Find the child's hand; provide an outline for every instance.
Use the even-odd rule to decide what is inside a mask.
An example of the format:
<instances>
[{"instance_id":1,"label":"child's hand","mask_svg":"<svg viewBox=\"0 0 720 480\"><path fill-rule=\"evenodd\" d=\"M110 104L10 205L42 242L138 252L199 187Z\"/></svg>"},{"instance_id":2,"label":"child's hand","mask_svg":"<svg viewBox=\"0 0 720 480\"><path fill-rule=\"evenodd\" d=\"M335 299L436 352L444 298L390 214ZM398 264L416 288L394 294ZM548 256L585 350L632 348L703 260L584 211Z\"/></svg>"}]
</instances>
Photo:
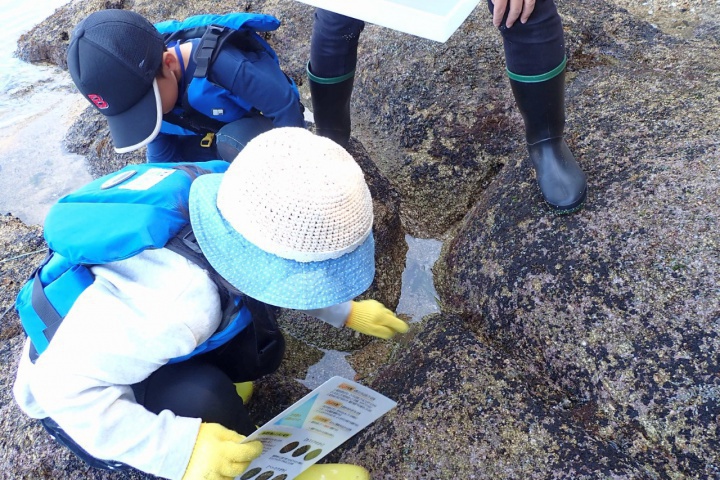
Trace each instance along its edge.
<instances>
[{"instance_id":1,"label":"child's hand","mask_svg":"<svg viewBox=\"0 0 720 480\"><path fill-rule=\"evenodd\" d=\"M257 441L240 444L245 437L218 424L212 423L202 423L196 441L189 463L182 480L232 480L243 472L252 460L258 457L262 451L262 444Z\"/></svg>"},{"instance_id":2,"label":"child's hand","mask_svg":"<svg viewBox=\"0 0 720 480\"><path fill-rule=\"evenodd\" d=\"M351 305L351 311L344 325L361 333L385 339L391 338L397 333L403 333L407 332L409 327L407 323L395 316L393 312L388 309L382 304L374 300L365 300L361 301L353 301Z\"/></svg>"}]
</instances>

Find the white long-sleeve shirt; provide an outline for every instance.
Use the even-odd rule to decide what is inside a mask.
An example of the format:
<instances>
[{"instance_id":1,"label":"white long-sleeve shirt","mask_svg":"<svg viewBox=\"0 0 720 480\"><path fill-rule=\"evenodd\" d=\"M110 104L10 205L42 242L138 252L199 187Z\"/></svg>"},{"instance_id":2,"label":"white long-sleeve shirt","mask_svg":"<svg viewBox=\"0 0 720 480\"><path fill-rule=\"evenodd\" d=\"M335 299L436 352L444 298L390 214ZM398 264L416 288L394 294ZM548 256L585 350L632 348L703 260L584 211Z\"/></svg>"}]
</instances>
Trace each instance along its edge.
<instances>
[{"instance_id":1,"label":"white long-sleeve shirt","mask_svg":"<svg viewBox=\"0 0 720 480\"><path fill-rule=\"evenodd\" d=\"M143 380L173 358L188 354L217 330L221 320L220 299L215 285L203 269L177 254L165 249L145 251L129 259L93 267L95 281L79 296L48 347L33 365L29 358L29 339L26 343L19 365L14 390L15 398L21 409L33 418L51 417L81 446L96 458L119 461L151 474L172 479L181 479L189 461L201 422L198 418L179 417L167 410L154 414L137 404L130 386ZM336 326L342 326L350 311L350 301L330 308L308 312Z\"/></svg>"}]
</instances>

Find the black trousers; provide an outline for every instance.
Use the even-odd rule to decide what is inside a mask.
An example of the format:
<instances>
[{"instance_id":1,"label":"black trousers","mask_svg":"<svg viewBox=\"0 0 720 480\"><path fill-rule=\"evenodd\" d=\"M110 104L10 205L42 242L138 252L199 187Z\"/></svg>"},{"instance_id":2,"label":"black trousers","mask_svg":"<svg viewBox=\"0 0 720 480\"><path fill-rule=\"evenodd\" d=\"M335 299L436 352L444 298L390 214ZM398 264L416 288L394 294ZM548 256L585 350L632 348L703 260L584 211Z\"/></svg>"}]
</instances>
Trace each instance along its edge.
<instances>
[{"instance_id":1,"label":"black trousers","mask_svg":"<svg viewBox=\"0 0 720 480\"><path fill-rule=\"evenodd\" d=\"M229 342L214 350L178 363L165 365L153 373L145 380L132 386L137 402L155 414L168 409L177 415L200 419L208 423L218 423L243 435L250 435L256 428L235 388L235 383L255 380L278 369L284 355L285 345L284 338L275 321L274 308L250 299L245 300L253 316L253 322ZM79 445L51 418L44 418L41 423L54 439L69 449L90 466L108 470L125 470L131 468L119 462L94 458Z\"/></svg>"},{"instance_id":2,"label":"black trousers","mask_svg":"<svg viewBox=\"0 0 720 480\"><path fill-rule=\"evenodd\" d=\"M528 21L524 25L517 21L509 30L503 26L499 27L503 39L506 64L509 71L518 75L540 75L551 71L561 64L565 56L564 38L561 20L553 0L537 0L535 7ZM310 62L312 74L325 78L332 78L342 76L355 70L359 37L365 22L321 9L316 9L315 13L311 43ZM491 14L493 6L492 0L487 0Z\"/></svg>"}]
</instances>

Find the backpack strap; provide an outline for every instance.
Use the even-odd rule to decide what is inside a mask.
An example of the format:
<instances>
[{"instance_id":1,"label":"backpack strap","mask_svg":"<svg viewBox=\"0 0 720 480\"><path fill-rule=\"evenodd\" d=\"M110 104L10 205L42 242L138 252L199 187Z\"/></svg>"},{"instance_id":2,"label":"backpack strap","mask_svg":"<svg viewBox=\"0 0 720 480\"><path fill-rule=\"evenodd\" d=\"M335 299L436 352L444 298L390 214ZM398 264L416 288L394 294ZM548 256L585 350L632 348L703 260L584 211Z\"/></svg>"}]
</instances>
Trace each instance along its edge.
<instances>
[{"instance_id":1,"label":"backpack strap","mask_svg":"<svg viewBox=\"0 0 720 480\"><path fill-rule=\"evenodd\" d=\"M207 77L209 69L224 45L228 41L241 51L266 52L276 59L277 59L275 52L267 43L262 41L258 34L254 31L248 30L238 30L225 26L210 24L204 33L201 38L198 46L193 55L196 64L196 68L193 75L194 78L203 78Z\"/></svg>"},{"instance_id":2,"label":"backpack strap","mask_svg":"<svg viewBox=\"0 0 720 480\"><path fill-rule=\"evenodd\" d=\"M193 50L193 58L195 66L192 78L207 78L213 64L226 42L244 52L266 52L279 63L276 54L272 47L253 30L211 23L205 26L199 26L165 35L165 44L169 45L186 39L200 38L198 45ZM200 112L191 105L186 90L181 101L182 113L172 111L163 115L165 121L200 135L205 135L209 133L217 133L226 123L208 116ZM268 29L277 28L276 24ZM290 83L294 84L288 77Z\"/></svg>"},{"instance_id":3,"label":"backpack strap","mask_svg":"<svg viewBox=\"0 0 720 480\"><path fill-rule=\"evenodd\" d=\"M197 46L193 52L193 59L196 65L193 74L193 78L206 78L211 64L215 59L222 43L233 31L226 27L211 24L206 27L197 27L188 32L179 31L165 36L165 43L169 44L174 41L179 41L185 38L194 38L198 36L200 31L204 31ZM179 114L173 111L167 113L163 115L164 120L172 124L194 132L200 135L204 135L208 133L216 133L226 124L202 114L192 107L185 92L182 101L182 108L183 112Z\"/></svg>"},{"instance_id":4,"label":"backpack strap","mask_svg":"<svg viewBox=\"0 0 720 480\"><path fill-rule=\"evenodd\" d=\"M196 64L196 68L193 76L196 78L203 78L207 76L208 70L212 61L216 55L216 51L219 51L220 38L229 30L225 27L214 25L209 25L201 38L200 42L193 55Z\"/></svg>"},{"instance_id":5,"label":"backpack strap","mask_svg":"<svg viewBox=\"0 0 720 480\"><path fill-rule=\"evenodd\" d=\"M47 264L53 252L49 251L42 263L35 270L32 276L33 282L31 297L31 303L41 321L44 325L43 334L49 343L59 326L63 322L63 318L54 307L49 300L44 291L40 277L40 271L43 266ZM39 356L39 354L33 342L29 342L31 343L29 355L33 364Z\"/></svg>"},{"instance_id":6,"label":"backpack strap","mask_svg":"<svg viewBox=\"0 0 720 480\"><path fill-rule=\"evenodd\" d=\"M271 357L276 348L279 327L276 320L275 308L246 295L236 288L217 272L203 254L198 244L190 224L188 224L182 231L168 241L165 247L195 263L207 271L211 279L216 285L221 298L221 305L223 312L223 318L218 331L223 329L237 314L243 305L249 309L251 314L259 365L270 361L262 357ZM238 297L241 302L235 302Z\"/></svg>"},{"instance_id":7,"label":"backpack strap","mask_svg":"<svg viewBox=\"0 0 720 480\"><path fill-rule=\"evenodd\" d=\"M184 112L181 115L174 112L170 112L163 115L163 119L169 123L173 124L191 131L199 135L204 135L208 133L217 133L225 124L201 114L188 103L186 95L182 103Z\"/></svg>"},{"instance_id":8,"label":"backpack strap","mask_svg":"<svg viewBox=\"0 0 720 480\"><path fill-rule=\"evenodd\" d=\"M203 254L198 244L190 224L188 224L176 235L169 240L164 247L184 257L207 271L211 279L217 286L220 297L223 314L223 318L219 330L223 329L232 319L239 310L239 308L231 298L232 294L228 286L233 287L217 273Z\"/></svg>"}]
</instances>

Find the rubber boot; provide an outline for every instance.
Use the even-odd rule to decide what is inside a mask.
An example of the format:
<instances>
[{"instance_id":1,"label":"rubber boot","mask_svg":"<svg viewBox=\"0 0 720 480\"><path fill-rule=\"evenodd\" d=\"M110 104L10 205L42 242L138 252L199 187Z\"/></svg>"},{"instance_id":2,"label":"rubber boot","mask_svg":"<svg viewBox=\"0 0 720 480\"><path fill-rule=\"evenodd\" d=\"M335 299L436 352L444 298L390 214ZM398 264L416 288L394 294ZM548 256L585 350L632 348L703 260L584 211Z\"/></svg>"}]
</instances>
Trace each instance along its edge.
<instances>
[{"instance_id":1,"label":"rubber boot","mask_svg":"<svg viewBox=\"0 0 720 480\"><path fill-rule=\"evenodd\" d=\"M295 480L370 480L370 473L364 468L356 465L348 464L316 464L309 467L299 475L295 477Z\"/></svg>"},{"instance_id":2,"label":"rubber boot","mask_svg":"<svg viewBox=\"0 0 720 480\"><path fill-rule=\"evenodd\" d=\"M563 214L573 212L581 208L586 198L587 192L586 176L570 151L563 137L565 122L564 92L565 88L565 69L563 68L558 74L542 81L524 82L524 77L514 76L510 81L516 103L524 119L528 152L536 173L538 185L545 200L555 213Z\"/></svg>"},{"instance_id":3,"label":"rubber boot","mask_svg":"<svg viewBox=\"0 0 720 480\"><path fill-rule=\"evenodd\" d=\"M340 77L328 78L318 77L312 74L310 65L308 62L307 70L312 102L316 134L333 140L344 148L348 146L351 131L350 102L354 81L354 71Z\"/></svg>"}]
</instances>

